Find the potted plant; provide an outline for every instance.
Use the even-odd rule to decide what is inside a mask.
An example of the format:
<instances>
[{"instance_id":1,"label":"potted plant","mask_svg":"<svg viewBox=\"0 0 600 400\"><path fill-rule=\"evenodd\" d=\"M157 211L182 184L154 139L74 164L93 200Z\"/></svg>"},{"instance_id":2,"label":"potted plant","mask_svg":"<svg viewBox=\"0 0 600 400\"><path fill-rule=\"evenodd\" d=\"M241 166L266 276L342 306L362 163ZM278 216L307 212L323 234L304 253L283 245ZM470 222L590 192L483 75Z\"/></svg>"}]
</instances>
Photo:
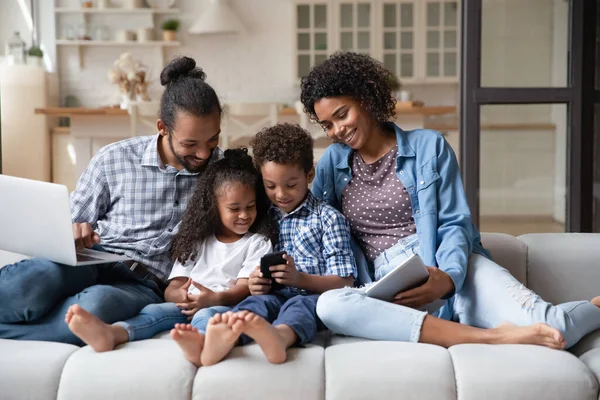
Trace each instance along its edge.
<instances>
[{"instance_id":1,"label":"potted plant","mask_svg":"<svg viewBox=\"0 0 600 400\"><path fill-rule=\"evenodd\" d=\"M168 19L166 20L165 20L162 26L163 32L163 39L166 41L175 41L176 39L176 33L178 30L180 25L180 21L177 19Z\"/></svg>"},{"instance_id":2,"label":"potted plant","mask_svg":"<svg viewBox=\"0 0 600 400\"><path fill-rule=\"evenodd\" d=\"M42 64L43 52L39 46L33 45L28 51L27 64L32 65L38 66L42 66Z\"/></svg>"}]
</instances>

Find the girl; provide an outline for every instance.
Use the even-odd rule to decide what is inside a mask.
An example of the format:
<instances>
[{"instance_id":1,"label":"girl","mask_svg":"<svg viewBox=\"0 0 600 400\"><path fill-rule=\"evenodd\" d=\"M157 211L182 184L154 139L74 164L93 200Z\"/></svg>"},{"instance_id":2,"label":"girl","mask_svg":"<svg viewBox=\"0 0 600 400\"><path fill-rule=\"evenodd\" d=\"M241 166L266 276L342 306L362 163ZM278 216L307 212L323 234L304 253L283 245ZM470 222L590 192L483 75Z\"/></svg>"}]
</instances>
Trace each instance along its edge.
<instances>
[{"instance_id":1,"label":"girl","mask_svg":"<svg viewBox=\"0 0 600 400\"><path fill-rule=\"evenodd\" d=\"M323 198L340 210L349 219L352 230L360 245L355 247L360 279L365 283L371 280L371 270L377 280L415 252L429 267L430 279L421 286L397 295L392 303L366 297L362 290L349 288L330 291L320 296L316 312L328 328L336 333L372 339L423 342L447 347L463 343L519 343L543 345L555 349L570 348L584 336L600 327L600 298L553 306L523 286L505 269L494 263L480 241L480 234L472 222L454 153L440 134L430 130L404 131L389 120L395 115L395 101L388 83L391 75L381 64L368 56L354 53L337 53L315 68L301 82L301 98L306 113L323 127L334 142L319 161L312 189L316 197ZM448 300L443 307L431 315L417 309L438 299Z\"/></svg>"},{"instance_id":2,"label":"girl","mask_svg":"<svg viewBox=\"0 0 600 400\"><path fill-rule=\"evenodd\" d=\"M175 264L169 277L169 284L165 292L166 303L147 305L137 316L111 325L107 324L75 305L69 310L66 319L72 332L98 352L113 350L118 345L126 342L147 339L161 332L174 328L176 323L184 323L191 319L191 325L202 334L211 315L227 311L249 295L248 276L260 262L261 257L272 250L270 236L276 237L277 232L267 214L268 204L261 179L246 149L225 150L224 158L210 164L202 175L183 220L181 228L173 241L172 251ZM201 345L194 353L186 352L192 363L199 359L202 349ZM175 332L175 340L181 339Z\"/></svg>"}]
</instances>

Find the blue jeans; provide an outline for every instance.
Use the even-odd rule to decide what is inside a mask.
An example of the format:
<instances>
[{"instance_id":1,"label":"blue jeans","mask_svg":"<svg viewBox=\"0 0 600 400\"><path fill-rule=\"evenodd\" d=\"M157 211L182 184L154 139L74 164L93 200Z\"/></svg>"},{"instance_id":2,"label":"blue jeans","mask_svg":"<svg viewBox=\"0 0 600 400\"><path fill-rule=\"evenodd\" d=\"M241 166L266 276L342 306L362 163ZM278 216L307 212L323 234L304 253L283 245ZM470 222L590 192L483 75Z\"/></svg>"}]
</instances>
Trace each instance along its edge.
<instances>
[{"instance_id":1,"label":"blue jeans","mask_svg":"<svg viewBox=\"0 0 600 400\"><path fill-rule=\"evenodd\" d=\"M566 341L566 348L571 347L587 334L600 328L600 309L588 301L579 301L566 303L555 306L545 301L532 291L525 287L505 269L487 258L477 254L471 254L469 261L467 276L462 289L440 310L432 315L456 321L460 323L481 328L493 328L506 321L521 326L531 325L537 323L545 323L559 330ZM426 312L367 297L363 290L355 288L345 288L329 291L321 295L317 305L317 313L325 325L334 333L376 340L403 341L419 342L421 328ZM405 246L406 242L401 241L378 257L374 264L381 269L380 277L418 250L418 242L409 239L410 245ZM387 260L383 263L380 258Z\"/></svg>"},{"instance_id":2,"label":"blue jeans","mask_svg":"<svg viewBox=\"0 0 600 400\"><path fill-rule=\"evenodd\" d=\"M13 339L51 341L82 345L82 341L71 332L64 320L68 308L73 304L77 304L107 323L124 320L138 313L146 305L164 301L157 293L158 289L153 281L139 278L126 266L120 263L74 267L62 265L44 259L30 259L6 266L0 270L0 338Z\"/></svg>"},{"instance_id":3,"label":"blue jeans","mask_svg":"<svg viewBox=\"0 0 600 400\"><path fill-rule=\"evenodd\" d=\"M322 325L318 320L316 313L316 306L319 295L315 294L301 294L296 290L287 287L276 292L264 295L253 295L248 297L232 309L235 312L245 310L252 312L262 317L274 326L281 325L288 325L296 334L298 338L296 344L301 345L311 342L315 337ZM249 343L253 340L244 334L242 334L238 342L242 345Z\"/></svg>"},{"instance_id":4,"label":"blue jeans","mask_svg":"<svg viewBox=\"0 0 600 400\"><path fill-rule=\"evenodd\" d=\"M118 322L114 323L123 327L128 333L129 337L129 341L135 341L149 339L160 333L174 328L174 325L178 323L186 323L190 322L188 318L175 303L167 302L169 303L151 304L143 308L138 315L125 321ZM224 313L232 309L226 306L216 306L199 310L192 318L191 325L198 329L199 333L205 333L208 320L214 315L218 313Z\"/></svg>"}]
</instances>

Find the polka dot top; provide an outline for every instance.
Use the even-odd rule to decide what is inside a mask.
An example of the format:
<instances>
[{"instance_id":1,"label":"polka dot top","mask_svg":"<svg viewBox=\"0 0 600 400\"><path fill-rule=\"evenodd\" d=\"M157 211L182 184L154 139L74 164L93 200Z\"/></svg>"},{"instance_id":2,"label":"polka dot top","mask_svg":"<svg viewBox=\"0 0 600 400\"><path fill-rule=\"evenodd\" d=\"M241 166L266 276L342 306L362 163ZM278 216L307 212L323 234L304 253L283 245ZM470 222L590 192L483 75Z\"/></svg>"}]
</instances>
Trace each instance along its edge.
<instances>
[{"instance_id":1,"label":"polka dot top","mask_svg":"<svg viewBox=\"0 0 600 400\"><path fill-rule=\"evenodd\" d=\"M358 152L354 152L352 159L353 178L345 188L342 194L342 210L349 222L353 232L358 238L368 260L374 261L380 253L396 244L401 238L416 233L416 228L412 213L411 201L408 193L396 175L397 145L377 161L371 164L365 164Z\"/></svg>"}]
</instances>

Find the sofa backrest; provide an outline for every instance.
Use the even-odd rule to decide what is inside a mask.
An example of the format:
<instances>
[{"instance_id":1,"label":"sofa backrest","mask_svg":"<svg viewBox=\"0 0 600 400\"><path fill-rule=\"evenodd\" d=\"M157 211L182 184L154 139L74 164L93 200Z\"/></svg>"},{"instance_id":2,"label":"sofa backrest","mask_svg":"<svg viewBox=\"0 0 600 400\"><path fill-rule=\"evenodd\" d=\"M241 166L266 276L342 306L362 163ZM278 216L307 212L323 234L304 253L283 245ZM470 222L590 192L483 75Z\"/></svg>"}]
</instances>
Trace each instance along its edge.
<instances>
[{"instance_id":1,"label":"sofa backrest","mask_svg":"<svg viewBox=\"0 0 600 400\"><path fill-rule=\"evenodd\" d=\"M531 234L523 235L517 238L527 245L527 285L546 300L554 304L579 300L588 300L600 294L600 234L566 233L547 233L543 234Z\"/></svg>"},{"instance_id":2,"label":"sofa backrest","mask_svg":"<svg viewBox=\"0 0 600 400\"><path fill-rule=\"evenodd\" d=\"M482 233L482 244L491 254L494 261L508 270L522 283L527 285L527 270L526 266L527 258L527 246L520 240L511 235L500 233Z\"/></svg>"}]
</instances>

